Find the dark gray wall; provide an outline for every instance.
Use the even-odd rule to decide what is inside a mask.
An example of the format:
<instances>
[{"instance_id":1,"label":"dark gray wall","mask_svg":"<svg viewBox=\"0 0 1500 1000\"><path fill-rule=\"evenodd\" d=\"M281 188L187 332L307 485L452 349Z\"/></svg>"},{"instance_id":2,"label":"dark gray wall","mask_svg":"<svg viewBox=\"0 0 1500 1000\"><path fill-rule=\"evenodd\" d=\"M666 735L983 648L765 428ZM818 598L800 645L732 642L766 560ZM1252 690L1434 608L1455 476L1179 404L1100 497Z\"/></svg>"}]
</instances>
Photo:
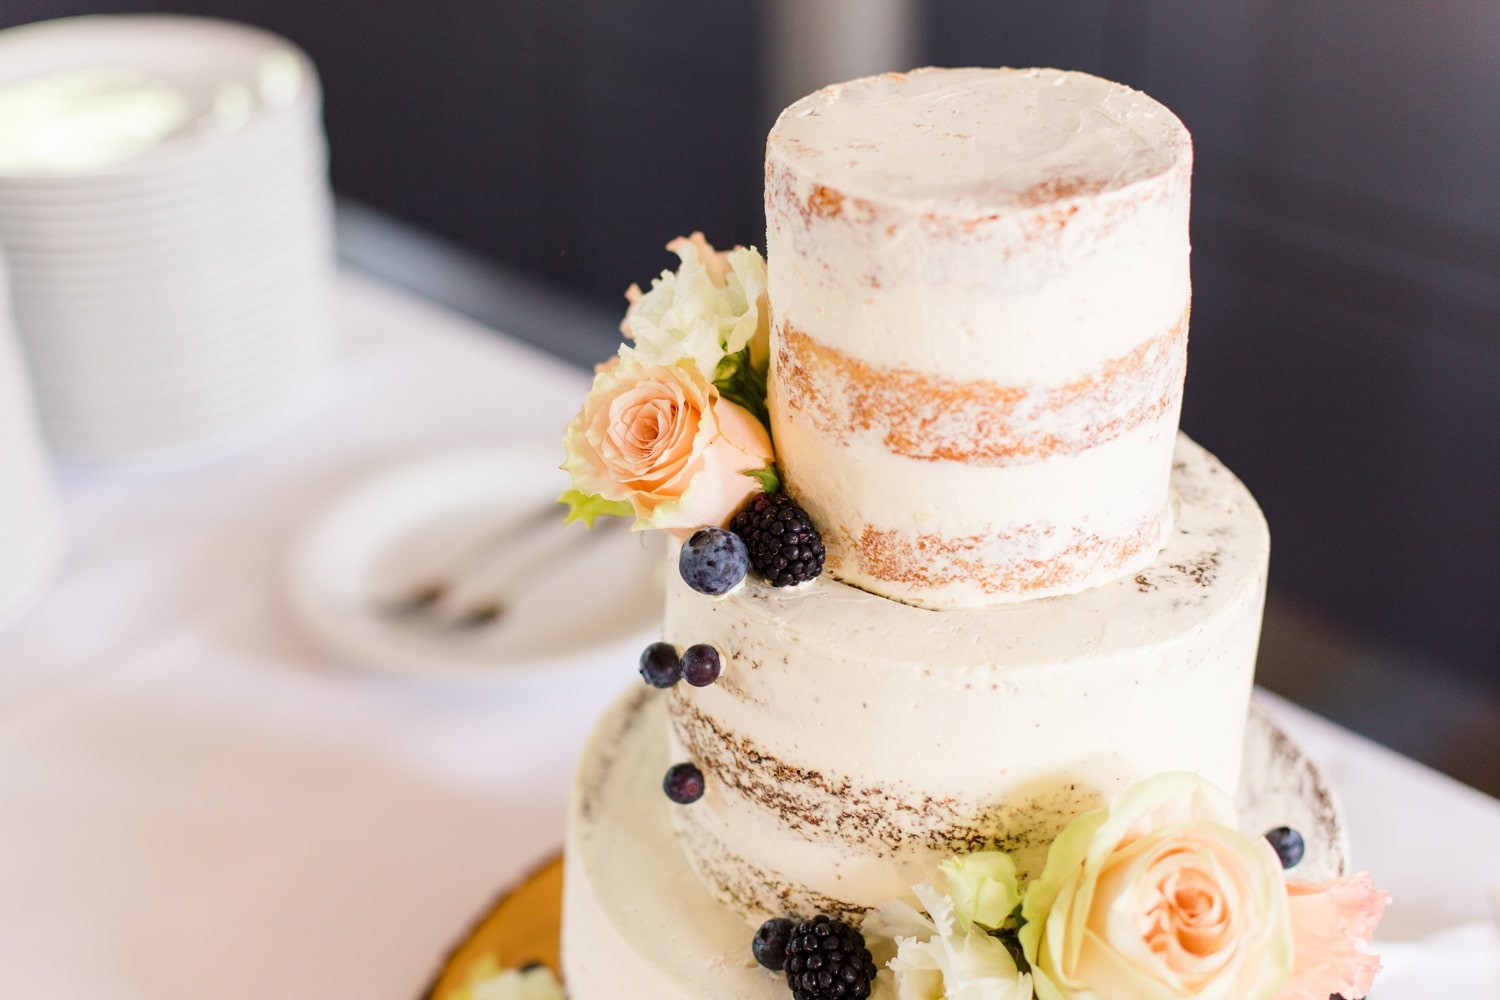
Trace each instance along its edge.
<instances>
[{"instance_id":1,"label":"dark gray wall","mask_svg":"<svg viewBox=\"0 0 1500 1000\"><path fill-rule=\"evenodd\" d=\"M933 59L952 64L1059 65L1095 71L1142 88L1175 109L1195 135L1194 303L1183 427L1221 455L1258 495L1273 528L1272 585L1370 634L1414 647L1500 680L1500 209L1500 3L1387 0L1243 1L1235 4L1055 0L1046 4L945 0L929 5Z\"/></svg>"},{"instance_id":2,"label":"dark gray wall","mask_svg":"<svg viewBox=\"0 0 1500 1000\"><path fill-rule=\"evenodd\" d=\"M719 244L764 242L760 199L763 134L756 120L759 27L754 0L719 0L702 4L649 0L0 0L0 28L43 18L96 12L160 11L205 14L260 24L293 39L311 54L323 79L335 188L490 257L616 306L629 283L651 277L672 260L662 249L671 236L700 228Z\"/></svg>"}]
</instances>

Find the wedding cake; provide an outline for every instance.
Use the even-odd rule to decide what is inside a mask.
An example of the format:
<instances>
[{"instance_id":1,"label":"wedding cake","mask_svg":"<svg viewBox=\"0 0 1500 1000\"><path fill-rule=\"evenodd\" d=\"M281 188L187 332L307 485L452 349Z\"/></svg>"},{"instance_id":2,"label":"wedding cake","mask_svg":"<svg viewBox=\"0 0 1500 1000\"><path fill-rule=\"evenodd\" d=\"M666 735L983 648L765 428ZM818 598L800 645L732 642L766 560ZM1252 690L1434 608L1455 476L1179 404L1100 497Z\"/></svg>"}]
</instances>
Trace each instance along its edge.
<instances>
[{"instance_id":1,"label":"wedding cake","mask_svg":"<svg viewBox=\"0 0 1500 1000\"><path fill-rule=\"evenodd\" d=\"M671 244L683 266L630 295L622 354L604 367L565 440L575 516L623 515L673 536L662 641L642 654L643 684L615 704L584 751L565 850L563 978L572 1000L867 997L1301 996L1286 989L1362 990L1377 963L1364 949L1384 899L1363 877L1297 883L1298 835L1241 834L1235 815L1270 542L1255 500L1220 462L1177 432L1188 331L1190 136L1175 115L1146 95L1086 74L1049 70L927 69L833 85L790 106L773 126L766 151L766 258L745 247L719 254L698 234ZM1305 912L1343 892L1340 979L1309 946Z\"/></svg>"}]
</instances>

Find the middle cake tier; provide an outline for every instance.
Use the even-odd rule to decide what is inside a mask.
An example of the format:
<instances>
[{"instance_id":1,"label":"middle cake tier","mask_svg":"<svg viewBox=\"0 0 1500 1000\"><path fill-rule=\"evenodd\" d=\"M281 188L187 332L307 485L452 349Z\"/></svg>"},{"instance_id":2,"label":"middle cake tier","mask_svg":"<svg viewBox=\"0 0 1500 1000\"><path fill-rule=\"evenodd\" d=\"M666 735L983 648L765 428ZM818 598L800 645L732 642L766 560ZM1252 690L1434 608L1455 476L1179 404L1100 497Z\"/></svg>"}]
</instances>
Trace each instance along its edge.
<instances>
[{"instance_id":1,"label":"middle cake tier","mask_svg":"<svg viewBox=\"0 0 1500 1000\"><path fill-rule=\"evenodd\" d=\"M699 802L672 810L674 830L688 861L709 890L753 924L773 914L852 913L905 894L947 856L993 844L1015 854L1025 875L1039 871L1047 846L1064 825L1138 781L1165 770L1193 770L1233 793L1237 784L1265 590L1269 535L1255 499L1219 461L1180 435L1171 474L1174 531L1153 563L1135 574L1083 592L988 609L929 611L881 598L824 577L800 588L780 591L752 579L726 598L706 598L669 573L664 634L678 648L710 642L724 655L724 672L712 687L675 686L668 702L673 759L694 761L706 776L707 792Z\"/></svg>"}]
</instances>

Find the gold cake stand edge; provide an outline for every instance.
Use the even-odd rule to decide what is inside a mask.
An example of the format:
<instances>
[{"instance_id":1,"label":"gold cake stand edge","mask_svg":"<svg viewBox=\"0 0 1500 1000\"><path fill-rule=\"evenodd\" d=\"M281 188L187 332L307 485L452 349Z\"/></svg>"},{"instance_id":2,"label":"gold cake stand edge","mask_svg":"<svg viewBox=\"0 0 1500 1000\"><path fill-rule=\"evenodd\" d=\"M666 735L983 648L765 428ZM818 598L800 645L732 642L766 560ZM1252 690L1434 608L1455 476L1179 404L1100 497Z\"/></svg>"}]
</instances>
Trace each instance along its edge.
<instances>
[{"instance_id":1,"label":"gold cake stand edge","mask_svg":"<svg viewBox=\"0 0 1500 1000\"><path fill-rule=\"evenodd\" d=\"M539 865L502 894L446 957L422 1000L450 1000L468 982L471 970L487 955L502 968L520 967L533 962L545 963L560 974L559 955L562 897L563 857L558 853Z\"/></svg>"}]
</instances>

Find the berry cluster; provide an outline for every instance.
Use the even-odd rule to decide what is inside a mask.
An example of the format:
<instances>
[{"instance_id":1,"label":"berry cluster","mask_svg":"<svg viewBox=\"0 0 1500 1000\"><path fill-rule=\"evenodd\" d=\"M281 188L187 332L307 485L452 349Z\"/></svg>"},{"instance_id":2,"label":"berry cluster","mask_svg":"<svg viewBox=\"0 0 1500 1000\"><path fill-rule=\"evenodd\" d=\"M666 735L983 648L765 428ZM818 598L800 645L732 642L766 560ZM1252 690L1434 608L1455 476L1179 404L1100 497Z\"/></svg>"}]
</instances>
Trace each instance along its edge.
<instances>
[{"instance_id":1,"label":"berry cluster","mask_svg":"<svg viewBox=\"0 0 1500 1000\"><path fill-rule=\"evenodd\" d=\"M793 586L813 580L823 571L826 553L823 540L807 512L785 493L762 493L753 497L732 519L728 530L718 527L702 527L685 542L679 554L679 573L690 588L708 596L722 596L738 586L752 567L763 580L775 587Z\"/></svg>"},{"instance_id":2,"label":"berry cluster","mask_svg":"<svg viewBox=\"0 0 1500 1000\"><path fill-rule=\"evenodd\" d=\"M677 570L688 587L701 594L718 598L739 587L752 567L767 582L776 587L805 583L821 573L825 556L823 541L804 510L784 494L759 494L734 516L729 530L714 526L699 528L681 545ZM786 965L795 1000L861 1000L868 996L874 970L857 930L825 917L794 927L788 919L769 932L772 922L761 929L771 935L764 943L758 934L755 947L756 957L769 967L780 969L771 955L795 964L798 977L793 983L793 964ZM698 687L712 685L720 677L724 662L718 649L704 642L692 645L679 655L676 647L666 642L653 643L640 655L639 670L644 680L654 688L671 688L681 680ZM662 786L667 797L678 804L692 804L704 795L705 783L701 770L690 761L673 765L666 773ZM793 946L805 937L806 948L799 954ZM806 942L834 940L835 945L806 944Z\"/></svg>"},{"instance_id":3,"label":"berry cluster","mask_svg":"<svg viewBox=\"0 0 1500 1000\"><path fill-rule=\"evenodd\" d=\"M730 530L743 541L748 551L751 565L766 582L777 587L791 586L813 580L823 571L826 549L820 535L806 511L787 495L762 493L754 497L730 522Z\"/></svg>"},{"instance_id":4,"label":"berry cluster","mask_svg":"<svg viewBox=\"0 0 1500 1000\"><path fill-rule=\"evenodd\" d=\"M793 1000L867 1000L876 971L871 954L858 930L842 921L820 915L793 925L791 920L773 920L762 926L751 947L756 959L769 968L784 968Z\"/></svg>"},{"instance_id":5,"label":"berry cluster","mask_svg":"<svg viewBox=\"0 0 1500 1000\"><path fill-rule=\"evenodd\" d=\"M714 646L704 643L694 644L679 656L674 646L665 642L657 642L648 646L641 654L638 669L643 679L653 687L664 689L673 687L681 680L686 680L691 686L704 687L713 684L722 673L722 657Z\"/></svg>"}]
</instances>

